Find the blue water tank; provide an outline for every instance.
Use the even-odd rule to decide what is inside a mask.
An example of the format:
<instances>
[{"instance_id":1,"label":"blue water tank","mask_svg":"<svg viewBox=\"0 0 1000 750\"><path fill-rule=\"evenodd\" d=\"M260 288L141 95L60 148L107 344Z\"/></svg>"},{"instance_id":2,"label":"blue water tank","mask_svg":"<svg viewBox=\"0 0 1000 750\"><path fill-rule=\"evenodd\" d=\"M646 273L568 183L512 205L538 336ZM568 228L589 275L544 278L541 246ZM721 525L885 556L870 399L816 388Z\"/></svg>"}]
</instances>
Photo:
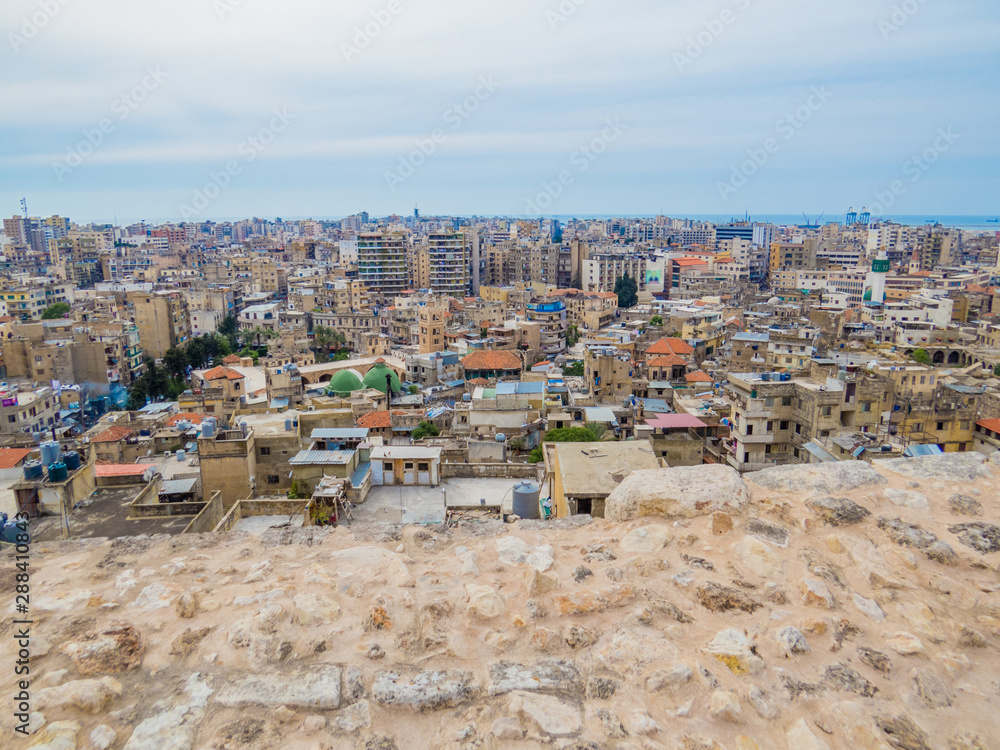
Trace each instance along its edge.
<instances>
[{"instance_id":1,"label":"blue water tank","mask_svg":"<svg viewBox=\"0 0 1000 750\"><path fill-rule=\"evenodd\" d=\"M71 472L75 471L81 467L81 459L79 453L75 451L67 451L62 454L62 461L66 466L68 471Z\"/></svg>"},{"instance_id":2,"label":"blue water tank","mask_svg":"<svg viewBox=\"0 0 1000 750\"><path fill-rule=\"evenodd\" d=\"M68 471L65 463L60 462L56 462L48 466L48 478L50 482L64 482L68 477Z\"/></svg>"},{"instance_id":3,"label":"blue water tank","mask_svg":"<svg viewBox=\"0 0 1000 750\"><path fill-rule=\"evenodd\" d=\"M530 519L538 519L540 516L539 497L540 493L540 488L538 484L530 481L516 483L513 488L513 513L521 518Z\"/></svg>"},{"instance_id":4,"label":"blue water tank","mask_svg":"<svg viewBox=\"0 0 1000 750\"><path fill-rule=\"evenodd\" d=\"M34 461L29 461L24 464L24 475L26 480L41 480L44 474L43 467L40 461L32 460Z\"/></svg>"},{"instance_id":5,"label":"blue water tank","mask_svg":"<svg viewBox=\"0 0 1000 750\"><path fill-rule=\"evenodd\" d=\"M41 456L41 461L44 466L48 466L58 461L60 456L60 447L58 442L54 441L47 441L40 444Z\"/></svg>"},{"instance_id":6,"label":"blue water tank","mask_svg":"<svg viewBox=\"0 0 1000 750\"><path fill-rule=\"evenodd\" d=\"M495 438L496 442L501 443L506 441L506 435L503 433L496 433Z\"/></svg>"}]
</instances>

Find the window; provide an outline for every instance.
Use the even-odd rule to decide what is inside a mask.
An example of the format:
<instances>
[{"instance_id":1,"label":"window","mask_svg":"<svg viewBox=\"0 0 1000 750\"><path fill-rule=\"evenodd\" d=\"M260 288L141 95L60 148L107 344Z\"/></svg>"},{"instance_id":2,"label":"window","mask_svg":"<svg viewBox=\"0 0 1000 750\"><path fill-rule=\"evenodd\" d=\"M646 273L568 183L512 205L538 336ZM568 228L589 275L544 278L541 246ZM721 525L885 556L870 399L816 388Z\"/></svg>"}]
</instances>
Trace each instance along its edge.
<instances>
[{"instance_id":1,"label":"window","mask_svg":"<svg viewBox=\"0 0 1000 750\"><path fill-rule=\"evenodd\" d=\"M933 375L931 376L930 377L929 384L931 385L935 385L936 378L937 377Z\"/></svg>"},{"instance_id":2,"label":"window","mask_svg":"<svg viewBox=\"0 0 1000 750\"><path fill-rule=\"evenodd\" d=\"M766 424L766 431L768 432L772 432L773 430L773 422L769 420Z\"/></svg>"},{"instance_id":3,"label":"window","mask_svg":"<svg viewBox=\"0 0 1000 750\"><path fill-rule=\"evenodd\" d=\"M913 427L913 430L918 432L923 430L923 423L915 423Z\"/></svg>"},{"instance_id":4,"label":"window","mask_svg":"<svg viewBox=\"0 0 1000 750\"><path fill-rule=\"evenodd\" d=\"M939 431L943 431L945 428L945 423L942 421L938 421L936 426L936 430Z\"/></svg>"},{"instance_id":5,"label":"window","mask_svg":"<svg viewBox=\"0 0 1000 750\"><path fill-rule=\"evenodd\" d=\"M966 420L962 420L960 423L960 429L965 430L969 429L970 425L970 421Z\"/></svg>"},{"instance_id":6,"label":"window","mask_svg":"<svg viewBox=\"0 0 1000 750\"><path fill-rule=\"evenodd\" d=\"M429 462L419 462L418 465L418 471L423 472L429 472Z\"/></svg>"},{"instance_id":7,"label":"window","mask_svg":"<svg viewBox=\"0 0 1000 750\"><path fill-rule=\"evenodd\" d=\"M774 398L772 397L768 397L766 398L765 399L765 407L773 407L774 405Z\"/></svg>"},{"instance_id":8,"label":"window","mask_svg":"<svg viewBox=\"0 0 1000 750\"><path fill-rule=\"evenodd\" d=\"M260 447L259 451L259 455L266 456L270 455L270 447Z\"/></svg>"},{"instance_id":9,"label":"window","mask_svg":"<svg viewBox=\"0 0 1000 750\"><path fill-rule=\"evenodd\" d=\"M280 480L279 476L277 475L268 475L267 480L268 484L277 484Z\"/></svg>"},{"instance_id":10,"label":"window","mask_svg":"<svg viewBox=\"0 0 1000 750\"><path fill-rule=\"evenodd\" d=\"M405 462L404 465L404 470L408 471L412 471L414 467L414 463L412 462Z\"/></svg>"},{"instance_id":11,"label":"window","mask_svg":"<svg viewBox=\"0 0 1000 750\"><path fill-rule=\"evenodd\" d=\"M765 454L769 454L771 453L772 445L770 444L766 444L765 447Z\"/></svg>"},{"instance_id":12,"label":"window","mask_svg":"<svg viewBox=\"0 0 1000 750\"><path fill-rule=\"evenodd\" d=\"M798 422L795 425L795 433L797 434L801 434L801 426Z\"/></svg>"},{"instance_id":13,"label":"window","mask_svg":"<svg viewBox=\"0 0 1000 750\"><path fill-rule=\"evenodd\" d=\"M8 416L8 422L11 423L16 423L16 415L12 415Z\"/></svg>"},{"instance_id":14,"label":"window","mask_svg":"<svg viewBox=\"0 0 1000 750\"><path fill-rule=\"evenodd\" d=\"M394 470L394 464L390 461L386 461L384 464L384 473L392 474Z\"/></svg>"},{"instance_id":15,"label":"window","mask_svg":"<svg viewBox=\"0 0 1000 750\"><path fill-rule=\"evenodd\" d=\"M871 402L862 402L860 406L860 411L866 413L871 411Z\"/></svg>"},{"instance_id":16,"label":"window","mask_svg":"<svg viewBox=\"0 0 1000 750\"><path fill-rule=\"evenodd\" d=\"M788 420L784 420L779 423L779 429L782 430L788 430L789 428L789 422Z\"/></svg>"},{"instance_id":17,"label":"window","mask_svg":"<svg viewBox=\"0 0 1000 750\"><path fill-rule=\"evenodd\" d=\"M746 427L746 435L749 436L753 434L753 425L749 424Z\"/></svg>"},{"instance_id":18,"label":"window","mask_svg":"<svg viewBox=\"0 0 1000 750\"><path fill-rule=\"evenodd\" d=\"M791 406L792 400L790 396L787 396L782 398L782 406Z\"/></svg>"},{"instance_id":19,"label":"window","mask_svg":"<svg viewBox=\"0 0 1000 750\"><path fill-rule=\"evenodd\" d=\"M830 406L825 406L821 407L821 412L822 416L831 416L832 412L832 407Z\"/></svg>"},{"instance_id":20,"label":"window","mask_svg":"<svg viewBox=\"0 0 1000 750\"><path fill-rule=\"evenodd\" d=\"M926 378L926 376L920 376L920 384L925 384Z\"/></svg>"}]
</instances>

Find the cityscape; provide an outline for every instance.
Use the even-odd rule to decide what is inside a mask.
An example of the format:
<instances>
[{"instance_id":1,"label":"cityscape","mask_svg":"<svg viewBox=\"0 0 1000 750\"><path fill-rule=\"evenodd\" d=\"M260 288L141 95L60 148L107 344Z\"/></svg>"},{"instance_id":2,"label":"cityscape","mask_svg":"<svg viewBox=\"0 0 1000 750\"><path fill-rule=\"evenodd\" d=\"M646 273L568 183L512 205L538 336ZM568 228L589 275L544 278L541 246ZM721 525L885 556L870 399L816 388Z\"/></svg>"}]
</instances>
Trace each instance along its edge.
<instances>
[{"instance_id":1,"label":"cityscape","mask_svg":"<svg viewBox=\"0 0 1000 750\"><path fill-rule=\"evenodd\" d=\"M13 0L0 16L4 36L0 154L0 629L0 687L6 696L0 747L67 750L981 750L1000 748L1000 215L997 149L997 6L981 0L631 2L510 0L501 4L218 0L129 5L106 0Z\"/></svg>"}]
</instances>

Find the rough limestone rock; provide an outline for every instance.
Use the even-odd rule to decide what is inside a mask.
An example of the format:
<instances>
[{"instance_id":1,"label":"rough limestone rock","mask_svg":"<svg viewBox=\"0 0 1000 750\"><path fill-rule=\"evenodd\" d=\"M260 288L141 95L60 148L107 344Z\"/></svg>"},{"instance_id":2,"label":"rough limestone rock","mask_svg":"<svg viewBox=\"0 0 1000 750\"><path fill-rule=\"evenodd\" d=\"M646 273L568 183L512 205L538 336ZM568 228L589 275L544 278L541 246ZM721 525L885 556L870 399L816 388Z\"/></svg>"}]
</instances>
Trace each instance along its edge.
<instances>
[{"instance_id":1,"label":"rough limestone rock","mask_svg":"<svg viewBox=\"0 0 1000 750\"><path fill-rule=\"evenodd\" d=\"M886 488L882 492L889 501L898 506L910 508L918 510L927 510L930 506L928 498L924 494L915 491L890 488Z\"/></svg>"},{"instance_id":2,"label":"rough limestone rock","mask_svg":"<svg viewBox=\"0 0 1000 750\"><path fill-rule=\"evenodd\" d=\"M331 665L315 665L285 673L271 671L228 682L220 687L215 702L221 705L234 707L267 706L285 705L300 708L312 708L335 709L340 707L342 668Z\"/></svg>"},{"instance_id":3,"label":"rough limestone rock","mask_svg":"<svg viewBox=\"0 0 1000 750\"><path fill-rule=\"evenodd\" d=\"M139 630L130 625L119 625L80 641L67 643L61 650L72 659L79 674L86 676L96 674L121 673L138 668L141 664L145 649Z\"/></svg>"},{"instance_id":4,"label":"rough limestone rock","mask_svg":"<svg viewBox=\"0 0 1000 750\"><path fill-rule=\"evenodd\" d=\"M718 660L727 667L735 674L756 674L764 668L764 660L754 653L751 642L743 632L732 628L718 632L705 649L705 653L709 654Z\"/></svg>"},{"instance_id":5,"label":"rough limestone rock","mask_svg":"<svg viewBox=\"0 0 1000 750\"><path fill-rule=\"evenodd\" d=\"M982 515L982 503L977 499L961 494L954 494L949 497L948 502L949 511L954 515L978 516Z\"/></svg>"},{"instance_id":6,"label":"rough limestone rock","mask_svg":"<svg viewBox=\"0 0 1000 750\"><path fill-rule=\"evenodd\" d=\"M605 518L618 522L649 516L658 516L691 518L720 511L739 513L751 496L748 487L735 469L720 465L705 465L701 466L634 471L606 498Z\"/></svg>"},{"instance_id":7,"label":"rough limestone rock","mask_svg":"<svg viewBox=\"0 0 1000 750\"><path fill-rule=\"evenodd\" d=\"M944 708L953 705L953 697L951 691L946 683L932 673L924 669L916 669L913 676L914 690L919 699L929 708Z\"/></svg>"},{"instance_id":8,"label":"rough limestone rock","mask_svg":"<svg viewBox=\"0 0 1000 750\"><path fill-rule=\"evenodd\" d=\"M34 697L37 708L44 709L48 708L59 709L75 708L86 713L96 714L105 710L122 692L122 684L109 676L96 679L88 679L71 681L55 687L38 690Z\"/></svg>"},{"instance_id":9,"label":"rough limestone rock","mask_svg":"<svg viewBox=\"0 0 1000 750\"><path fill-rule=\"evenodd\" d=\"M962 544L982 554L986 554L1000 551L1000 526L984 522L971 522L948 527L949 532L954 533Z\"/></svg>"},{"instance_id":10,"label":"rough limestone rock","mask_svg":"<svg viewBox=\"0 0 1000 750\"><path fill-rule=\"evenodd\" d=\"M986 464L986 457L973 451L963 453L948 453L931 456L876 461L873 465L906 477L916 479L935 479L953 482L970 482L982 478L991 478L991 473Z\"/></svg>"},{"instance_id":11,"label":"rough limestone rock","mask_svg":"<svg viewBox=\"0 0 1000 750\"><path fill-rule=\"evenodd\" d=\"M846 498L827 496L808 501L806 505L829 525L837 527L856 525L872 515L869 510Z\"/></svg>"},{"instance_id":12,"label":"rough limestone rock","mask_svg":"<svg viewBox=\"0 0 1000 750\"><path fill-rule=\"evenodd\" d=\"M646 689L652 692L666 689L677 690L690 682L693 676L693 671L687 666L683 664L679 664L667 670L658 670L652 673L646 680Z\"/></svg>"},{"instance_id":13,"label":"rough limestone rock","mask_svg":"<svg viewBox=\"0 0 1000 750\"><path fill-rule=\"evenodd\" d=\"M517 691L511 694L509 700L509 712L536 727L542 737L551 738L572 737L579 733L583 726L583 712L579 705L555 696Z\"/></svg>"},{"instance_id":14,"label":"rough limestone rock","mask_svg":"<svg viewBox=\"0 0 1000 750\"><path fill-rule=\"evenodd\" d=\"M490 586L467 584L468 605L467 610L472 617L481 620L489 620L500 616L505 610L504 602L495 589Z\"/></svg>"},{"instance_id":15,"label":"rough limestone rock","mask_svg":"<svg viewBox=\"0 0 1000 750\"><path fill-rule=\"evenodd\" d=\"M849 491L869 486L886 484L887 480L866 462L850 461L803 465L778 466L747 474L748 480L768 489L785 492L803 492L812 491L825 494Z\"/></svg>"},{"instance_id":16,"label":"rough limestone rock","mask_svg":"<svg viewBox=\"0 0 1000 750\"><path fill-rule=\"evenodd\" d=\"M579 692L583 685L580 671L572 662L560 660L544 660L531 665L526 665L504 661L494 664L490 670L490 681L489 694L494 696L516 691L548 691Z\"/></svg>"},{"instance_id":17,"label":"rough limestone rock","mask_svg":"<svg viewBox=\"0 0 1000 750\"><path fill-rule=\"evenodd\" d=\"M670 540L672 536L668 527L661 525L652 525L635 529L624 536L619 544L621 550L631 553L649 554L657 552L665 547Z\"/></svg>"},{"instance_id":18,"label":"rough limestone rock","mask_svg":"<svg viewBox=\"0 0 1000 750\"><path fill-rule=\"evenodd\" d=\"M794 627L789 626L780 630L777 634L777 640L787 655L795 655L807 653L811 650L805 637L801 631Z\"/></svg>"},{"instance_id":19,"label":"rough limestone rock","mask_svg":"<svg viewBox=\"0 0 1000 750\"><path fill-rule=\"evenodd\" d=\"M30 746L36 750L76 750L76 737L82 726L76 721L56 721L43 728L33 741Z\"/></svg>"},{"instance_id":20,"label":"rough limestone rock","mask_svg":"<svg viewBox=\"0 0 1000 750\"><path fill-rule=\"evenodd\" d=\"M205 682L197 672L189 677L185 688L186 698L168 708L164 709L145 719L135 728L125 745L123 750L192 750L195 732L205 715L207 702L213 691Z\"/></svg>"},{"instance_id":21,"label":"rough limestone rock","mask_svg":"<svg viewBox=\"0 0 1000 750\"><path fill-rule=\"evenodd\" d=\"M829 750L830 746L816 735L812 731L804 719L800 718L789 727L786 732L787 747L796 750Z\"/></svg>"},{"instance_id":22,"label":"rough limestone rock","mask_svg":"<svg viewBox=\"0 0 1000 750\"><path fill-rule=\"evenodd\" d=\"M377 673L372 689L372 697L377 703L402 707L421 711L451 708L468 703L476 697L479 691L470 673L460 670L447 671L422 671L408 677L387 670Z\"/></svg>"},{"instance_id":23,"label":"rough limestone rock","mask_svg":"<svg viewBox=\"0 0 1000 750\"><path fill-rule=\"evenodd\" d=\"M507 535L495 541L496 551L501 562L512 565L527 565L542 573L547 570L553 565L553 548L549 545L531 546L519 538Z\"/></svg>"},{"instance_id":24,"label":"rough limestone rock","mask_svg":"<svg viewBox=\"0 0 1000 750\"><path fill-rule=\"evenodd\" d=\"M305 626L319 625L332 622L340 616L341 612L340 606L327 596L314 593L301 593L294 597L295 608L292 617L293 622Z\"/></svg>"},{"instance_id":25,"label":"rough limestone rock","mask_svg":"<svg viewBox=\"0 0 1000 750\"><path fill-rule=\"evenodd\" d=\"M113 745L117 738L117 734L113 728L105 724L101 724L94 728L89 735L92 750L106 750Z\"/></svg>"},{"instance_id":26,"label":"rough limestone rock","mask_svg":"<svg viewBox=\"0 0 1000 750\"><path fill-rule=\"evenodd\" d=\"M710 697L709 712L712 717L717 720L726 721L734 723L743 723L744 719L739 699L734 693L723 690L715 690Z\"/></svg>"}]
</instances>

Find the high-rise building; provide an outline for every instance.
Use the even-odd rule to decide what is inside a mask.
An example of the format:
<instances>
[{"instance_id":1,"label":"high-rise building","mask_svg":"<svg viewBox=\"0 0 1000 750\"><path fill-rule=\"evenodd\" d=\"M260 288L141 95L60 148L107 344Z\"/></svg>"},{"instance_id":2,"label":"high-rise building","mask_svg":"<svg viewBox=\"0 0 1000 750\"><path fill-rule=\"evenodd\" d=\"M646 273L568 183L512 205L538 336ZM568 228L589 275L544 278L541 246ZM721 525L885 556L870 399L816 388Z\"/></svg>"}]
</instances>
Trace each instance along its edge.
<instances>
[{"instance_id":1,"label":"high-rise building","mask_svg":"<svg viewBox=\"0 0 1000 750\"><path fill-rule=\"evenodd\" d=\"M436 306L425 306L418 309L418 323L419 331L418 336L419 354L427 354L445 350L444 335L445 308Z\"/></svg>"},{"instance_id":2,"label":"high-rise building","mask_svg":"<svg viewBox=\"0 0 1000 750\"><path fill-rule=\"evenodd\" d=\"M470 243L465 233L447 230L438 232L431 232L428 236L429 288L438 294L463 297L469 292L470 278Z\"/></svg>"},{"instance_id":3,"label":"high-rise building","mask_svg":"<svg viewBox=\"0 0 1000 750\"><path fill-rule=\"evenodd\" d=\"M358 234L358 278L367 285L372 294L387 299L397 295L407 289L409 276L406 261L406 236L401 232L368 232Z\"/></svg>"}]
</instances>

